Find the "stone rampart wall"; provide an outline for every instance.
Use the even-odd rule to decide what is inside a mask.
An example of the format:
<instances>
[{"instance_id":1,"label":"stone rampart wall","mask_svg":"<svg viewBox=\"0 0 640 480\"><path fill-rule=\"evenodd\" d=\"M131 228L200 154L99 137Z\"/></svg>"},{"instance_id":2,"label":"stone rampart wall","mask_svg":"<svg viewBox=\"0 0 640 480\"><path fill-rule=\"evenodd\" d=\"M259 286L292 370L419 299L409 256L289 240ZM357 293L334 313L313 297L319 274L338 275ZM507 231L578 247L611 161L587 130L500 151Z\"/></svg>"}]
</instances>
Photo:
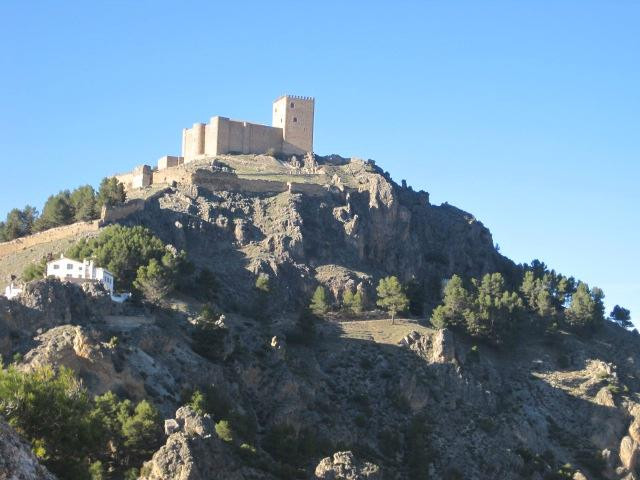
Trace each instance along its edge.
<instances>
[{"instance_id":1,"label":"stone rampart wall","mask_svg":"<svg viewBox=\"0 0 640 480\"><path fill-rule=\"evenodd\" d=\"M107 208L103 208L101 219L103 224L110 224L127 217L136 212L143 210L145 205L145 199L133 199L120 206Z\"/></svg>"},{"instance_id":2,"label":"stone rampart wall","mask_svg":"<svg viewBox=\"0 0 640 480\"><path fill-rule=\"evenodd\" d=\"M38 245L72 237L80 237L88 233L97 232L101 225L99 220L88 222L80 222L51 229L25 237L13 240L8 242L0 243L0 258L19 252Z\"/></svg>"}]
</instances>

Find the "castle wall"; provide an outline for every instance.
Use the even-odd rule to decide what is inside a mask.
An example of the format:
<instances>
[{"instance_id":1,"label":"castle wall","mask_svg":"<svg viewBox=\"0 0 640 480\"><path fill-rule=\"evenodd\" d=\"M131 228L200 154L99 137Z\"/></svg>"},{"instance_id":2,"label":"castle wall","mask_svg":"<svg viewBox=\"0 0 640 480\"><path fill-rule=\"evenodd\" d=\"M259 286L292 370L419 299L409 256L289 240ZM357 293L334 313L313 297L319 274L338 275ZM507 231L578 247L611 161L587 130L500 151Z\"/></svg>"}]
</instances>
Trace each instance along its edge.
<instances>
[{"instance_id":1,"label":"castle wall","mask_svg":"<svg viewBox=\"0 0 640 480\"><path fill-rule=\"evenodd\" d=\"M115 175L115 177L119 182L123 184L126 190L141 188L149 186L153 181L151 167L147 165L140 165L142 166L135 167L133 171L122 174Z\"/></svg>"},{"instance_id":2,"label":"castle wall","mask_svg":"<svg viewBox=\"0 0 640 480\"><path fill-rule=\"evenodd\" d=\"M8 242L0 243L0 258L2 258L33 247L38 245L68 238L80 238L89 233L98 231L100 227L100 222L96 221L81 222L54 228L25 237L16 239Z\"/></svg>"},{"instance_id":3,"label":"castle wall","mask_svg":"<svg viewBox=\"0 0 640 480\"><path fill-rule=\"evenodd\" d=\"M172 156L162 156L158 161L158 170L162 170L183 164L184 162L184 157Z\"/></svg>"},{"instance_id":4,"label":"castle wall","mask_svg":"<svg viewBox=\"0 0 640 480\"><path fill-rule=\"evenodd\" d=\"M128 201L122 205L108 208L104 207L101 214L101 220L103 224L113 223L119 220L127 217L134 213L144 209L145 201L144 199L134 199Z\"/></svg>"}]
</instances>

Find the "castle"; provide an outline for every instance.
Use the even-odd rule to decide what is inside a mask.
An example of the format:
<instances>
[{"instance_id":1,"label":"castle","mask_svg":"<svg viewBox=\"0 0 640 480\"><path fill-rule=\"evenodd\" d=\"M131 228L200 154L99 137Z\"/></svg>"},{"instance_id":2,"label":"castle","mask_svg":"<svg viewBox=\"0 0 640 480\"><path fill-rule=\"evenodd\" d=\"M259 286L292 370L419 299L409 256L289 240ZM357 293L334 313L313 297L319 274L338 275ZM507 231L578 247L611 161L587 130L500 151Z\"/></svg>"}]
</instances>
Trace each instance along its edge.
<instances>
[{"instance_id":1,"label":"castle","mask_svg":"<svg viewBox=\"0 0 640 480\"><path fill-rule=\"evenodd\" d=\"M313 151L313 135L315 98L290 95L284 95L275 100L272 107L272 126L262 125L243 121L231 120L227 117L213 116L208 124L196 123L190 128L182 130L182 156L164 156L160 158L156 170L146 164L136 167L133 171L115 176L128 189L142 188L154 183L154 178L161 175L163 170L207 157L226 154L304 155Z\"/></svg>"},{"instance_id":2,"label":"castle","mask_svg":"<svg viewBox=\"0 0 640 480\"><path fill-rule=\"evenodd\" d=\"M158 170L193 161L204 157L230 153L245 154L265 154L302 155L313 150L313 137L315 101L313 98L290 95L284 95L275 100L272 107L272 126L263 125L242 121L232 120L226 117L213 116L208 124L196 123L190 128L182 130L182 157L166 156L161 158L158 163Z\"/></svg>"}]
</instances>

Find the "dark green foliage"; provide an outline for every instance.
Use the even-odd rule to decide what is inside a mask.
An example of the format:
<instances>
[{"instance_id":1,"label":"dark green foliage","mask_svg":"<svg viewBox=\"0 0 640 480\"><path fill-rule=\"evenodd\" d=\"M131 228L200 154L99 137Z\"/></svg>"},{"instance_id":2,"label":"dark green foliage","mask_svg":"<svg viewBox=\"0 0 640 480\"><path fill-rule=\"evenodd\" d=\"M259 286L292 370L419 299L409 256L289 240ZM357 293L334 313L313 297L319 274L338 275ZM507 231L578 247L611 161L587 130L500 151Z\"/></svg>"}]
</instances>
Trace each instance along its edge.
<instances>
[{"instance_id":1,"label":"dark green foliage","mask_svg":"<svg viewBox=\"0 0 640 480\"><path fill-rule=\"evenodd\" d=\"M362 313L363 309L363 300L362 295L360 291L356 291L354 295L350 290L346 290L343 295L343 309L348 313L355 315Z\"/></svg>"},{"instance_id":2,"label":"dark green foliage","mask_svg":"<svg viewBox=\"0 0 640 480\"><path fill-rule=\"evenodd\" d=\"M51 196L47 200L40 216L34 223L34 231L42 231L72 223L74 219L74 213L70 201L70 192L66 190Z\"/></svg>"},{"instance_id":3,"label":"dark green foliage","mask_svg":"<svg viewBox=\"0 0 640 480\"><path fill-rule=\"evenodd\" d=\"M107 465L114 473L142 463L157 449L162 439L159 413L145 400L134 407L129 400L120 401L110 392L91 401L82 385L70 370L63 368L56 371L49 367L42 367L28 373L20 372L13 367L0 370L0 414L25 438L31 442L34 452L48 468L60 478L69 480L106 478Z\"/></svg>"},{"instance_id":4,"label":"dark green foliage","mask_svg":"<svg viewBox=\"0 0 640 480\"><path fill-rule=\"evenodd\" d=\"M271 290L270 279L268 275L264 273L260 273L257 277L255 283L256 294L254 299L253 308L253 316L262 322L267 322L269 318L269 314L272 294Z\"/></svg>"},{"instance_id":5,"label":"dark green foliage","mask_svg":"<svg viewBox=\"0 0 640 480\"><path fill-rule=\"evenodd\" d=\"M219 287L218 282L212 271L207 268L203 268L196 276L195 287L195 297L201 300L213 300L216 298Z\"/></svg>"},{"instance_id":6,"label":"dark green foliage","mask_svg":"<svg viewBox=\"0 0 640 480\"><path fill-rule=\"evenodd\" d=\"M415 316L419 316L423 315L424 311L424 307L426 300L426 291L425 287L421 283L414 279L413 279L407 283L406 288L406 294L409 300L409 306L408 308L410 313Z\"/></svg>"},{"instance_id":7,"label":"dark green foliage","mask_svg":"<svg viewBox=\"0 0 640 480\"><path fill-rule=\"evenodd\" d=\"M9 212L5 221L0 224L0 241L7 241L41 231L79 221L89 221L99 217L95 191L89 184L77 188L72 192L65 190L49 197L46 202L40 216L35 208L27 205L24 209L14 209Z\"/></svg>"},{"instance_id":8,"label":"dark green foliage","mask_svg":"<svg viewBox=\"0 0 640 480\"><path fill-rule=\"evenodd\" d=\"M610 314L610 320L616 323L624 328L632 328L633 324L631 321L630 311L629 310L618 305L615 306Z\"/></svg>"},{"instance_id":9,"label":"dark green foliage","mask_svg":"<svg viewBox=\"0 0 640 480\"><path fill-rule=\"evenodd\" d=\"M22 273L21 277L24 282L28 282L30 281L44 278L47 264L47 260L44 256L40 261L28 264L24 269Z\"/></svg>"},{"instance_id":10,"label":"dark green foliage","mask_svg":"<svg viewBox=\"0 0 640 480\"><path fill-rule=\"evenodd\" d=\"M33 230L34 223L38 216L37 210L33 207L26 205L23 210L17 209L13 209L8 213L5 222L0 223L0 241L8 241L31 234Z\"/></svg>"},{"instance_id":11,"label":"dark green foliage","mask_svg":"<svg viewBox=\"0 0 640 480\"><path fill-rule=\"evenodd\" d=\"M470 311L473 303L473 298L469 292L464 287L462 279L455 274L447 283L444 289L444 303L433 310L431 321L436 328L456 328L465 326L465 312Z\"/></svg>"},{"instance_id":12,"label":"dark green foliage","mask_svg":"<svg viewBox=\"0 0 640 480\"><path fill-rule=\"evenodd\" d=\"M191 270L188 266L192 264L186 261L186 256L184 252L176 254L168 250L160 260L153 258L150 259L148 264L138 268L135 280L133 286L142 293L145 298L151 302L159 303L163 299L176 288L181 280L187 278Z\"/></svg>"},{"instance_id":13,"label":"dark green foliage","mask_svg":"<svg viewBox=\"0 0 640 480\"><path fill-rule=\"evenodd\" d=\"M382 278L377 287L377 305L386 310L391 314L393 324L396 314L405 311L409 305L409 301L397 277L391 275L390 277Z\"/></svg>"},{"instance_id":14,"label":"dark green foliage","mask_svg":"<svg viewBox=\"0 0 640 480\"><path fill-rule=\"evenodd\" d=\"M566 312L566 319L567 323L572 329L582 332L589 332L594 330L600 326L604 320L604 310L603 301L604 295L600 289L595 287L591 291L587 284L581 282L572 296L570 305Z\"/></svg>"},{"instance_id":15,"label":"dark green foliage","mask_svg":"<svg viewBox=\"0 0 640 480\"><path fill-rule=\"evenodd\" d=\"M210 360L215 361L221 359L223 351L224 339L227 333L227 330L218 326L215 322L218 320L218 316L210 305L205 305L202 309L195 323L195 327L192 333L192 347L195 352Z\"/></svg>"},{"instance_id":16,"label":"dark green foliage","mask_svg":"<svg viewBox=\"0 0 640 480\"><path fill-rule=\"evenodd\" d=\"M432 323L439 328L447 327L461 329L473 337L485 340L495 344L501 344L510 339L518 326L522 307L522 301L516 293L506 291L502 275L498 273L484 275L481 281L473 279L469 291L465 288L461 279L454 275L445 288L444 303L436 308L432 315Z\"/></svg>"},{"instance_id":17,"label":"dark green foliage","mask_svg":"<svg viewBox=\"0 0 640 480\"><path fill-rule=\"evenodd\" d=\"M431 454L429 442L429 430L427 426L426 419L422 416L415 416L410 421L405 433L405 448L404 455L410 478L420 480L428 478L428 465L430 460Z\"/></svg>"},{"instance_id":18,"label":"dark green foliage","mask_svg":"<svg viewBox=\"0 0 640 480\"><path fill-rule=\"evenodd\" d=\"M73 211L73 218L75 222L88 221L97 218L99 215L96 202L96 194L94 189L90 185L87 185L76 188L71 194L69 198L69 202Z\"/></svg>"},{"instance_id":19,"label":"dark green foliage","mask_svg":"<svg viewBox=\"0 0 640 480\"><path fill-rule=\"evenodd\" d=\"M96 200L97 207L100 208L104 206L111 207L123 204L126 200L126 195L123 184L118 181L114 176L110 178L104 178L101 182Z\"/></svg>"},{"instance_id":20,"label":"dark green foliage","mask_svg":"<svg viewBox=\"0 0 640 480\"><path fill-rule=\"evenodd\" d=\"M311 461L328 454L331 449L331 445L323 439L317 436L313 430L309 429L302 429L296 435L296 430L292 427L286 424L272 426L263 439L262 447L266 451L275 459L283 463L293 466L303 466Z\"/></svg>"},{"instance_id":21,"label":"dark green foliage","mask_svg":"<svg viewBox=\"0 0 640 480\"><path fill-rule=\"evenodd\" d=\"M316 322L318 321L318 317L309 309L304 309L299 315L295 324L291 330L286 333L287 342L300 345L310 345L315 338L316 332Z\"/></svg>"},{"instance_id":22,"label":"dark green foliage","mask_svg":"<svg viewBox=\"0 0 640 480\"><path fill-rule=\"evenodd\" d=\"M92 258L96 260L97 264L107 269L116 276L119 287L124 289L131 288L139 268L148 265L152 258L159 262L167 252L163 242L152 234L149 230L141 226L127 227L119 225L112 225L102 229L98 237L87 239L82 239L69 249L67 256L79 260L87 258Z\"/></svg>"},{"instance_id":23,"label":"dark green foliage","mask_svg":"<svg viewBox=\"0 0 640 480\"><path fill-rule=\"evenodd\" d=\"M326 291L323 286L318 286L314 292L311 301L309 309L316 315L323 315L328 312L329 307L326 296Z\"/></svg>"},{"instance_id":24,"label":"dark green foliage","mask_svg":"<svg viewBox=\"0 0 640 480\"><path fill-rule=\"evenodd\" d=\"M234 417L231 400L218 388L213 385L206 385L206 386L198 388L186 396L188 400L187 404L191 406L196 411L201 414L210 414L214 420L218 421L224 418L230 418Z\"/></svg>"}]
</instances>

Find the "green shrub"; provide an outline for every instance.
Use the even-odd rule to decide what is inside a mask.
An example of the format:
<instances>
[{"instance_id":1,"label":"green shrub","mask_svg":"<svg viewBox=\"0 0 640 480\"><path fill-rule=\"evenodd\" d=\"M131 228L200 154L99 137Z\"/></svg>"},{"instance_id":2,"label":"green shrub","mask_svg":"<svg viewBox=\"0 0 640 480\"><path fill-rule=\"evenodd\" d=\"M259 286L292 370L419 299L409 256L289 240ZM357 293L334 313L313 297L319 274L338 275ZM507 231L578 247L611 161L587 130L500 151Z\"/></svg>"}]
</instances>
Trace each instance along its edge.
<instances>
[{"instance_id":1,"label":"green shrub","mask_svg":"<svg viewBox=\"0 0 640 480\"><path fill-rule=\"evenodd\" d=\"M326 296L326 292L323 286L318 286L314 292L311 301L309 308L316 315L323 315L328 312L329 307Z\"/></svg>"},{"instance_id":2,"label":"green shrub","mask_svg":"<svg viewBox=\"0 0 640 480\"><path fill-rule=\"evenodd\" d=\"M215 429L216 433L220 439L228 443L233 442L234 437L232 428L228 420L222 420L215 424Z\"/></svg>"}]
</instances>

